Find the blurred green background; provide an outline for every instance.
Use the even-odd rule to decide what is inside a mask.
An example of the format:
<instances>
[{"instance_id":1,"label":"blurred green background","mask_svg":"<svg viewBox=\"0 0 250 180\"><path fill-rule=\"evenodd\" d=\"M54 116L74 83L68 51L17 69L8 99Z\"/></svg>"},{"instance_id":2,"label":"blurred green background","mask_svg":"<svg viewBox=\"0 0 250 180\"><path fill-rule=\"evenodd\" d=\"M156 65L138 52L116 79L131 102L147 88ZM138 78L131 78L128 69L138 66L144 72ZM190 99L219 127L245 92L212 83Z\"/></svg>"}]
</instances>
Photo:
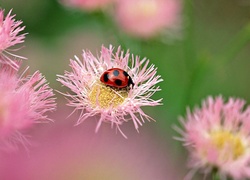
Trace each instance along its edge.
<instances>
[{"instance_id":1,"label":"blurred green background","mask_svg":"<svg viewBox=\"0 0 250 180\"><path fill-rule=\"evenodd\" d=\"M56 74L63 74L64 69L69 69L68 65L70 58L74 58L74 55L80 56L83 49L90 49L94 54L99 53L102 44L107 45L112 44L115 46L122 45L123 50L130 49L131 53L150 59L152 63L158 67L158 72L165 81L160 84L162 91L155 94L154 99L163 98L163 106L144 108L145 112L149 114L158 122L154 123L146 123L140 130L140 136L143 136L144 131L150 131L154 136L154 141L159 142L160 146L168 146L169 150L176 161L174 164L178 163L186 160L184 148L181 147L181 143L173 140L172 137L178 135L172 128L173 124L178 124L178 116L184 116L187 105L192 108L196 105L200 105L201 101L209 95L222 95L226 98L230 96L244 98L250 105L250 42L250 0L204 0L184 1L182 15L182 28L178 38L171 38L167 39L157 38L146 40L142 40L118 33L119 28L112 24L112 20L108 19L100 12L90 13L71 8L64 7L55 0L0 0L0 6L7 11L13 8L13 13L16 14L16 19L20 19L26 27L24 32L28 32L24 46L19 53L29 59L24 63L29 65L32 72L39 69L46 77L50 83L51 87L58 90L62 90L61 84L56 81ZM62 96L57 93L58 102L65 104L66 102ZM185 163L181 163L182 171L186 172ZM117 38L117 34L122 35ZM132 138L128 133L128 138Z\"/></svg>"}]
</instances>

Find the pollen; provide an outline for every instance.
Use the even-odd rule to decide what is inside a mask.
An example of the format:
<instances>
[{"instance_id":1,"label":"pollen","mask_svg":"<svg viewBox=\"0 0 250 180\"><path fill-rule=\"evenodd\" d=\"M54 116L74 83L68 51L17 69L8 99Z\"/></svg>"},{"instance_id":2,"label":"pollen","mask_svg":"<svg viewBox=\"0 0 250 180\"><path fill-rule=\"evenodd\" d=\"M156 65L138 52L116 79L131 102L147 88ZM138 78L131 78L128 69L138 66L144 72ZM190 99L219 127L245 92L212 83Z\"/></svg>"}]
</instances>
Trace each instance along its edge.
<instances>
[{"instance_id":1,"label":"pollen","mask_svg":"<svg viewBox=\"0 0 250 180\"><path fill-rule=\"evenodd\" d=\"M210 136L212 143L217 149L219 153L219 155L222 161L233 160L235 160L242 156L245 153L246 149L246 145L245 145L243 137L239 134L231 132L227 130L218 130L211 133Z\"/></svg>"},{"instance_id":2,"label":"pollen","mask_svg":"<svg viewBox=\"0 0 250 180\"><path fill-rule=\"evenodd\" d=\"M100 82L96 82L92 87L90 92L88 96L90 103L91 104L93 108L100 107L98 108L104 109L115 108L122 104L128 96L128 90L123 88L124 89L120 89L114 88L104 85Z\"/></svg>"}]
</instances>

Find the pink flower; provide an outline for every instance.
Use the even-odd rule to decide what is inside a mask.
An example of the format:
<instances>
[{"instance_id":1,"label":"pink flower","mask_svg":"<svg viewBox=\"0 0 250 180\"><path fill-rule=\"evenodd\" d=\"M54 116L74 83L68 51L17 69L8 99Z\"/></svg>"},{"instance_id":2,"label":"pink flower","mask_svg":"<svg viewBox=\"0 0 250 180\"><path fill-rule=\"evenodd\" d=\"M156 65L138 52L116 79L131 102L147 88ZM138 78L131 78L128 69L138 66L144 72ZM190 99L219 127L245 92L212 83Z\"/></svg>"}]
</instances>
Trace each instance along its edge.
<instances>
[{"instance_id":1,"label":"pink flower","mask_svg":"<svg viewBox=\"0 0 250 180\"><path fill-rule=\"evenodd\" d=\"M149 66L149 61L144 57L141 61L138 56L130 55L128 51L125 53L118 48L117 52L113 53L114 50L112 46L108 48L102 47L101 53L97 58L90 51L83 51L82 60L75 56L75 60L70 60L70 65L72 69L72 72L65 72L64 76L59 75L58 81L71 90L73 94L69 93L65 94L69 99L69 106L75 107L75 110L80 110L81 112L80 116L77 122L77 125L81 123L86 119L95 115L99 121L96 128L96 133L103 122L109 122L113 128L114 124L118 130L122 132L119 126L128 121L132 120L137 131L142 124L146 120L150 121L152 118L147 115L142 111L141 107L146 106L153 106L160 105L161 99L157 100L151 99L151 96L156 92L160 90L157 84L162 81L159 75L156 75L156 69L154 65ZM119 68L125 70L131 77L134 83L134 88L113 88L104 84L100 80L101 75L107 70L112 68Z\"/></svg>"},{"instance_id":2,"label":"pink flower","mask_svg":"<svg viewBox=\"0 0 250 180\"><path fill-rule=\"evenodd\" d=\"M51 88L48 85L45 78L37 71L33 75L25 77L18 77L17 71L6 65L2 65L0 68L0 96L1 94L0 103L0 149L6 149L15 148L16 144L16 141L20 141L21 143L25 145L26 138L20 132L30 127L35 123L41 122L45 122L49 120L45 112L51 111L55 109L55 99L51 97L54 95Z\"/></svg>"},{"instance_id":3,"label":"pink flower","mask_svg":"<svg viewBox=\"0 0 250 180\"><path fill-rule=\"evenodd\" d=\"M14 17L16 16L14 15L11 16L11 11L9 11L9 12L5 18L4 17L4 10L0 10L0 31L1 39L0 37L1 42L0 47L1 51L2 51L10 47L20 43L24 42L25 34L19 35L18 35L23 29L24 31L24 27L20 27L20 26L22 23L22 21L15 21Z\"/></svg>"},{"instance_id":4,"label":"pink flower","mask_svg":"<svg viewBox=\"0 0 250 180\"><path fill-rule=\"evenodd\" d=\"M21 27L22 21L15 21L14 16L15 18L15 15L11 15L11 11L9 11L9 12L5 18L4 17L4 10L1 10L0 8L0 63L9 65L16 69L18 69L18 64L8 56L11 56L17 58L25 59L25 58L14 54L9 51L15 51L18 49L8 49L11 47L17 44L23 43L24 42L25 34L20 34L20 32L24 30L25 26Z\"/></svg>"},{"instance_id":5,"label":"pink flower","mask_svg":"<svg viewBox=\"0 0 250 180\"><path fill-rule=\"evenodd\" d=\"M93 11L104 8L105 7L109 5L116 0L61 0L61 1L64 5L72 7L79 8L89 11Z\"/></svg>"},{"instance_id":6,"label":"pink flower","mask_svg":"<svg viewBox=\"0 0 250 180\"><path fill-rule=\"evenodd\" d=\"M224 102L222 97L220 96L213 99L212 97L208 97L203 103L201 108L195 108L193 113L188 110L186 118L181 118L181 121L184 127L184 131L178 129L178 131L182 133L185 147L189 150L190 156L189 167L193 169L187 177L188 180L196 170L200 170L204 173L209 173L216 169L220 178L224 179L228 176L234 179L246 179L250 178L250 106L245 107L245 101L240 99L229 98L228 102Z\"/></svg>"},{"instance_id":7,"label":"pink flower","mask_svg":"<svg viewBox=\"0 0 250 180\"><path fill-rule=\"evenodd\" d=\"M126 140L121 136L114 136L113 132L109 131L109 127L105 127L101 128L99 133L95 135L90 128L95 126L95 120L85 122L86 126L72 128L69 121L62 121L71 111L67 106L59 106L57 111L51 115L55 119L59 119L55 125L48 128L39 128L37 125L31 133L32 137L40 143L36 146L33 146L28 157L25 151L19 150L18 152L9 154L0 153L0 179L3 180L167 180L181 180L183 176L183 170L175 168L181 163L177 163L173 156L170 146L166 139L162 139L153 127L144 132L143 136L134 132L130 126L125 127L133 138ZM69 118L72 119L77 118L76 113Z\"/></svg>"},{"instance_id":8,"label":"pink flower","mask_svg":"<svg viewBox=\"0 0 250 180\"><path fill-rule=\"evenodd\" d=\"M122 0L117 1L116 10L117 23L120 25L123 30L129 34L137 37L148 38L152 37L165 30L169 31L174 30L178 28L180 23L180 17L181 5L179 0Z\"/></svg>"}]
</instances>

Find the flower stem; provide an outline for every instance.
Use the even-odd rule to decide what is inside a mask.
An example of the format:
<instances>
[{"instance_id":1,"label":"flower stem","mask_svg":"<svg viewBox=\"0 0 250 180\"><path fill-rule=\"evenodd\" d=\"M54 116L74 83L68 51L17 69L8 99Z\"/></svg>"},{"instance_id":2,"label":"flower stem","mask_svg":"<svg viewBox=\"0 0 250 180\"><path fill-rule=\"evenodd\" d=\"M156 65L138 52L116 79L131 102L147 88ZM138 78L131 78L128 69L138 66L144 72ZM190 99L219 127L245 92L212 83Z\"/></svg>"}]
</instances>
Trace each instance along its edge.
<instances>
[{"instance_id":1,"label":"flower stem","mask_svg":"<svg viewBox=\"0 0 250 180\"><path fill-rule=\"evenodd\" d=\"M250 23L243 27L242 29L233 39L226 47L224 51L224 53L223 51L219 57L220 61L220 63L223 65L230 62L230 61L234 59L239 52L250 42Z\"/></svg>"},{"instance_id":2,"label":"flower stem","mask_svg":"<svg viewBox=\"0 0 250 180\"><path fill-rule=\"evenodd\" d=\"M184 12L186 16L187 18L188 16L188 20L186 20L186 27L187 27L185 31L186 32L183 46L184 44L184 49L185 59L186 65L189 70L191 70L193 69L197 59L195 43L194 40L195 40L194 23L194 12L192 0L189 0L185 1L185 8Z\"/></svg>"},{"instance_id":3,"label":"flower stem","mask_svg":"<svg viewBox=\"0 0 250 180\"><path fill-rule=\"evenodd\" d=\"M185 2L185 6L184 13L187 18L188 16L188 20L186 20L186 24L185 37L183 44L183 48L184 52L186 67L188 73L187 76L188 77L187 82L188 80L185 90L184 88L183 101L180 107L181 111L185 111L185 107L190 103L190 99L192 98L192 92L193 92L197 76L197 74L199 70L197 62L197 57L195 44L194 39L195 41L194 22L194 10L192 0L188 0L186 1Z\"/></svg>"},{"instance_id":4,"label":"flower stem","mask_svg":"<svg viewBox=\"0 0 250 180\"><path fill-rule=\"evenodd\" d=\"M212 175L212 180L220 180L220 178L217 172L215 170Z\"/></svg>"}]
</instances>

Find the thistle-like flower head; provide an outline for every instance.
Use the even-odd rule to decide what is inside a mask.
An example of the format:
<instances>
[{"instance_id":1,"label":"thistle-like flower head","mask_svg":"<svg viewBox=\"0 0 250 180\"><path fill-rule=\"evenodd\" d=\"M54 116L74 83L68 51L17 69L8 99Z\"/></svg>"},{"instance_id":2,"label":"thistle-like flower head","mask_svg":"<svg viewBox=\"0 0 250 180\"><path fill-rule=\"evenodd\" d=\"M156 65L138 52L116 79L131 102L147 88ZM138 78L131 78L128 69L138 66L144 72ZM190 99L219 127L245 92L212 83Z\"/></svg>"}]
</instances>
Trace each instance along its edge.
<instances>
[{"instance_id":1,"label":"thistle-like flower head","mask_svg":"<svg viewBox=\"0 0 250 180\"><path fill-rule=\"evenodd\" d=\"M70 66L73 70L69 72L67 70L64 75L58 75L58 81L70 89L73 93L67 93L65 94L70 104L67 105L75 107L75 110L80 110L81 114L77 122L78 125L88 118L94 116L98 117L99 121L96 128L97 132L102 122L110 122L112 126L115 125L118 130L126 137L121 131L119 126L128 121L132 120L137 131L145 120L152 120L152 118L145 114L141 108L144 106L153 106L160 105L162 99L156 100L151 99L151 96L156 92L160 90L157 84L162 81L160 76L155 74L158 72L154 65L149 65L149 61L144 57L141 61L138 56L130 55L131 53L122 51L120 47L114 53L114 49L111 45L109 48L102 47L100 55L96 58L90 51L83 51L82 60L75 56L75 60L70 60ZM117 88L107 85L99 80L103 73L112 68L118 68L123 70L128 73L134 84L134 87Z\"/></svg>"},{"instance_id":2,"label":"thistle-like flower head","mask_svg":"<svg viewBox=\"0 0 250 180\"><path fill-rule=\"evenodd\" d=\"M15 51L18 49L11 49L9 48L17 44L23 43L25 38L25 34L20 34L20 32L24 30L24 28L26 27L22 26L21 27L22 21L17 21L14 19L15 15L11 15L11 10L4 18L4 10L1 10L0 8L0 63L5 64L7 64L11 66L15 69L17 70L18 68L18 63L15 62L12 57L17 58L25 59L25 58L14 54L10 51Z\"/></svg>"},{"instance_id":3,"label":"thistle-like flower head","mask_svg":"<svg viewBox=\"0 0 250 180\"><path fill-rule=\"evenodd\" d=\"M193 169L187 179L189 179L195 171L199 170L206 174L216 170L221 179L226 179L227 176L237 180L250 178L250 107L245 107L245 101L241 99L229 98L228 102L224 102L223 98L220 96L215 98L209 97L204 101L201 108L197 108L192 112L188 110L186 118L181 118L181 121L184 127L184 130L177 129L183 136L184 145L186 146L190 153L189 167Z\"/></svg>"},{"instance_id":4,"label":"thistle-like flower head","mask_svg":"<svg viewBox=\"0 0 250 180\"><path fill-rule=\"evenodd\" d=\"M17 71L7 65L1 65L0 68L0 127L0 149L3 149L16 146L16 141L21 141L25 146L25 136L22 135L21 132L26 129L38 122L45 122L49 120L46 114L46 112L55 110L55 100L52 96L54 95L51 88L48 85L45 78L37 71L33 75L25 77L18 77Z\"/></svg>"}]
</instances>

